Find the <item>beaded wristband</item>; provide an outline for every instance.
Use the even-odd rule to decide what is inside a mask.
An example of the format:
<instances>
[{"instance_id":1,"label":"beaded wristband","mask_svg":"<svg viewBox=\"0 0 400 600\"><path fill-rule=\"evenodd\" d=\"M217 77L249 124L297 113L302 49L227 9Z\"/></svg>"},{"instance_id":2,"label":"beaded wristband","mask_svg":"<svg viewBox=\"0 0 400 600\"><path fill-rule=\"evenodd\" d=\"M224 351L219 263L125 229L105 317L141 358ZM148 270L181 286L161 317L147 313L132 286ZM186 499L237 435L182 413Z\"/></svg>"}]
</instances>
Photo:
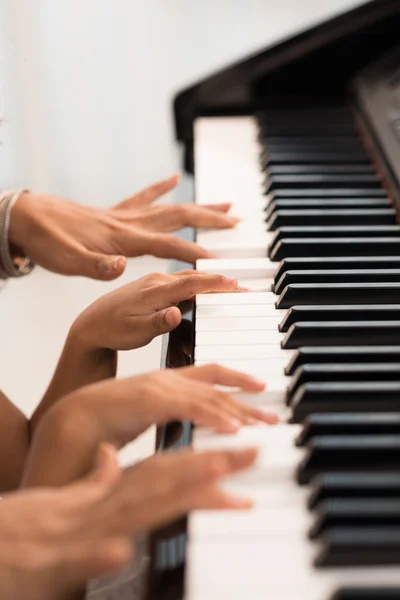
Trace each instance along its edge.
<instances>
[{"instance_id":1,"label":"beaded wristband","mask_svg":"<svg viewBox=\"0 0 400 600\"><path fill-rule=\"evenodd\" d=\"M12 257L9 245L9 231L11 211L15 203L23 192L29 191L24 189L6 191L0 195L0 278L5 279L11 277L20 277L26 275L32 270L34 265L28 257L22 255Z\"/></svg>"}]
</instances>

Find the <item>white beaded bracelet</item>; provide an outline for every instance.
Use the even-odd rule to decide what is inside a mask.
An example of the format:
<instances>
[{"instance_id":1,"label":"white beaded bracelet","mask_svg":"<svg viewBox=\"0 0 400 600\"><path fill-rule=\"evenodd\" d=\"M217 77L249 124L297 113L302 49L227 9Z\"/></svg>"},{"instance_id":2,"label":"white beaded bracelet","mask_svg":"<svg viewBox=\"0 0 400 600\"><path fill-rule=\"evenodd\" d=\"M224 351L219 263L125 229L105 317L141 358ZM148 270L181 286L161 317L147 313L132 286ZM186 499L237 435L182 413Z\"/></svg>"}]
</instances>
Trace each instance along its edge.
<instances>
[{"instance_id":1,"label":"white beaded bracelet","mask_svg":"<svg viewBox=\"0 0 400 600\"><path fill-rule=\"evenodd\" d=\"M5 279L11 277L20 277L26 275L32 270L34 265L28 257L24 256L12 257L9 245L9 231L11 211L14 205L23 192L29 191L23 188L16 190L10 190L5 192L0 195L0 278Z\"/></svg>"}]
</instances>

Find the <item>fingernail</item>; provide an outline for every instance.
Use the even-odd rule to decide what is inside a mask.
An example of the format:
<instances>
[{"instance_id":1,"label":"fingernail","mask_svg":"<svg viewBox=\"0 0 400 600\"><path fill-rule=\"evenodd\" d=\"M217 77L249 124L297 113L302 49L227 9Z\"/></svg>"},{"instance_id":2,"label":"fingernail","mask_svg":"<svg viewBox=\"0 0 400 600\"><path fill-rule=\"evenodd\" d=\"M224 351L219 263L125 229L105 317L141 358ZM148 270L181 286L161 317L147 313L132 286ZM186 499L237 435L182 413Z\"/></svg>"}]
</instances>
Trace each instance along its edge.
<instances>
[{"instance_id":1,"label":"fingernail","mask_svg":"<svg viewBox=\"0 0 400 600\"><path fill-rule=\"evenodd\" d=\"M122 256L115 258L108 263L107 270L107 271L112 272L117 272L124 268L126 262L126 258Z\"/></svg>"},{"instance_id":2,"label":"fingernail","mask_svg":"<svg viewBox=\"0 0 400 600\"><path fill-rule=\"evenodd\" d=\"M235 419L229 419L228 422L234 429L234 430L238 430L241 426L242 424L239 420Z\"/></svg>"},{"instance_id":3,"label":"fingernail","mask_svg":"<svg viewBox=\"0 0 400 600\"><path fill-rule=\"evenodd\" d=\"M237 280L235 279L230 278L223 276L223 283L227 285L237 286L238 284Z\"/></svg>"},{"instance_id":4,"label":"fingernail","mask_svg":"<svg viewBox=\"0 0 400 600\"><path fill-rule=\"evenodd\" d=\"M228 217L227 215L226 220L226 221L229 225L234 226L238 224L241 220L240 218L234 217Z\"/></svg>"},{"instance_id":5,"label":"fingernail","mask_svg":"<svg viewBox=\"0 0 400 600\"><path fill-rule=\"evenodd\" d=\"M246 424L252 426L254 426L260 424L260 420L254 419L256 418L248 417L246 420Z\"/></svg>"},{"instance_id":6,"label":"fingernail","mask_svg":"<svg viewBox=\"0 0 400 600\"><path fill-rule=\"evenodd\" d=\"M249 379L257 385L263 388L264 389L266 387L266 383L263 381L256 378L252 376L249 376Z\"/></svg>"},{"instance_id":7,"label":"fingernail","mask_svg":"<svg viewBox=\"0 0 400 600\"><path fill-rule=\"evenodd\" d=\"M254 503L252 500L243 498L231 498L230 500L230 504L232 508L243 509L248 509L253 507Z\"/></svg>"},{"instance_id":8,"label":"fingernail","mask_svg":"<svg viewBox=\"0 0 400 600\"><path fill-rule=\"evenodd\" d=\"M251 291L251 289L246 287L240 287L239 285L235 291L239 293L246 293Z\"/></svg>"}]
</instances>

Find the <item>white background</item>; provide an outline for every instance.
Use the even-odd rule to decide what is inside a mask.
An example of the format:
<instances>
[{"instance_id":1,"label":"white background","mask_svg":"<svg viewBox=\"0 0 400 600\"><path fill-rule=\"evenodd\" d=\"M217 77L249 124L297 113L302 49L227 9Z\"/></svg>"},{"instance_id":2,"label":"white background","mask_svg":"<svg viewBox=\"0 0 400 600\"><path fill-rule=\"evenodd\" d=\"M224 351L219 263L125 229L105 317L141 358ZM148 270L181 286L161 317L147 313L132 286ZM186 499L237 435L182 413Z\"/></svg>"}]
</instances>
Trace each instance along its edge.
<instances>
[{"instance_id":1,"label":"white background","mask_svg":"<svg viewBox=\"0 0 400 600\"><path fill-rule=\"evenodd\" d=\"M81 202L102 205L121 199L135 190L171 173L179 167L177 150L173 136L171 101L176 91L219 68L332 15L363 2L355 0L133 0L0 0L0 114L3 121L0 131L0 189L20 185L73 198ZM28 413L38 400L49 378L71 320L89 302L112 286L78 279L68 280L38 271L27 281L13 282L0 296L0 386ZM124 375L159 366L159 341L149 348L123 357L121 371ZM144 259L130 264L125 281L149 270L163 270L165 263Z\"/></svg>"}]
</instances>

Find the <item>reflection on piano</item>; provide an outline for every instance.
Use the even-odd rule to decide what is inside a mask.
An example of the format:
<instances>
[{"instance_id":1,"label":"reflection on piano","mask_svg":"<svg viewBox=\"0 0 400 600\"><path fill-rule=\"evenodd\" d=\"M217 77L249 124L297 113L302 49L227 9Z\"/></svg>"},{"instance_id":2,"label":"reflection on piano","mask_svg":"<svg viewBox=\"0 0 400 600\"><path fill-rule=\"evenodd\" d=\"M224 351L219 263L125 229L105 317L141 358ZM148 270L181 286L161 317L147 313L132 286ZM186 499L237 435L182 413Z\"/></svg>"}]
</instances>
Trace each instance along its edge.
<instances>
[{"instance_id":1,"label":"reflection on piano","mask_svg":"<svg viewBox=\"0 0 400 600\"><path fill-rule=\"evenodd\" d=\"M182 441L201 449L223 446L257 445L261 450L257 465L249 472L225 482L227 488L256 499L250 512L193 514L178 532L161 532L153 538L150 596L180 598L184 587L187 600L243 599L260 600L381 600L400 597L400 229L398 213L400 198L400 45L400 1L376 0L217 74L180 94L175 101L177 136L184 145L186 170L195 172L195 202L228 201L242 221L235 230L198 232L197 241L217 257L198 262L197 269L238 278L252 292L228 295L216 294L197 297L192 332L195 364L214 362L248 372L266 381L266 392L244 400L280 413L281 423L275 428L244 428L235 436L221 436L184 425ZM187 364L192 347L186 322L184 345L178 345L179 331L170 337L168 366ZM168 438L169 428L159 433L159 442Z\"/></svg>"}]
</instances>

